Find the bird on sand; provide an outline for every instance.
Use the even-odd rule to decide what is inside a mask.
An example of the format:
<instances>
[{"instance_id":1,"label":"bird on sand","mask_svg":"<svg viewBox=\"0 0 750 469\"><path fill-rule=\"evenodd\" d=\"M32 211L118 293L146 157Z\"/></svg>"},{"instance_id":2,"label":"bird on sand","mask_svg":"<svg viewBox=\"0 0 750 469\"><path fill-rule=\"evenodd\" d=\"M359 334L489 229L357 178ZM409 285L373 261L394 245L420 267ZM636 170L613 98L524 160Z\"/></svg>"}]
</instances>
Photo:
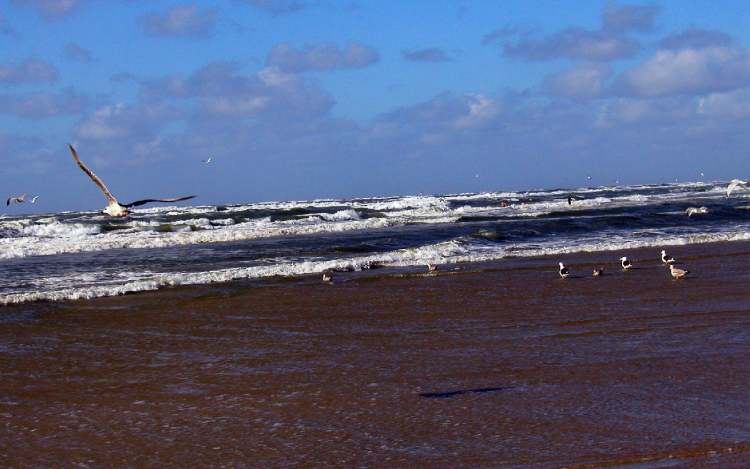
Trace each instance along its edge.
<instances>
[{"instance_id":1,"label":"bird on sand","mask_svg":"<svg viewBox=\"0 0 750 469\"><path fill-rule=\"evenodd\" d=\"M6 206L8 206L12 204L12 203L16 203L21 204L19 203L24 203L26 198L26 194L23 194L19 196L12 196L6 199Z\"/></svg>"},{"instance_id":2,"label":"bird on sand","mask_svg":"<svg viewBox=\"0 0 750 469\"><path fill-rule=\"evenodd\" d=\"M733 179L727 187L726 192L726 196L729 197L733 191L734 191L741 187L745 187L748 183L748 182L743 180L737 179Z\"/></svg>"},{"instance_id":3,"label":"bird on sand","mask_svg":"<svg viewBox=\"0 0 750 469\"><path fill-rule=\"evenodd\" d=\"M592 274L593 277L602 276L604 273L604 268L594 268Z\"/></svg>"},{"instance_id":4,"label":"bird on sand","mask_svg":"<svg viewBox=\"0 0 750 469\"><path fill-rule=\"evenodd\" d=\"M622 268L625 270L627 270L631 268L632 266L631 262L627 259L628 258L624 256L620 258Z\"/></svg>"},{"instance_id":5,"label":"bird on sand","mask_svg":"<svg viewBox=\"0 0 750 469\"><path fill-rule=\"evenodd\" d=\"M686 209L686 212L688 216L689 217L695 214L704 214L708 213L708 208L704 206L700 207L690 207Z\"/></svg>"},{"instance_id":6,"label":"bird on sand","mask_svg":"<svg viewBox=\"0 0 750 469\"><path fill-rule=\"evenodd\" d=\"M670 265L674 263L675 259L671 256L667 255L665 250L661 250L661 259L664 264Z\"/></svg>"},{"instance_id":7,"label":"bird on sand","mask_svg":"<svg viewBox=\"0 0 750 469\"><path fill-rule=\"evenodd\" d=\"M436 264L433 264L429 263L426 265L428 273L429 272L433 272L437 270L438 268Z\"/></svg>"},{"instance_id":8,"label":"bird on sand","mask_svg":"<svg viewBox=\"0 0 750 469\"><path fill-rule=\"evenodd\" d=\"M108 202L107 206L103 211L105 214L116 217L124 217L130 214L129 208L142 205L153 202L163 202L168 203L181 201L191 199L195 197L194 195L173 198L155 199L148 199L140 200L126 204L120 204L116 198L112 194L101 179L82 162L73 146L68 145L74 160L85 174L95 183L104 194Z\"/></svg>"},{"instance_id":9,"label":"bird on sand","mask_svg":"<svg viewBox=\"0 0 750 469\"><path fill-rule=\"evenodd\" d=\"M330 283L332 280L332 273L328 271L324 271L321 278L323 282Z\"/></svg>"},{"instance_id":10,"label":"bird on sand","mask_svg":"<svg viewBox=\"0 0 750 469\"><path fill-rule=\"evenodd\" d=\"M567 267L566 268L562 262L559 262L559 274L561 278L567 278L569 275L569 270Z\"/></svg>"},{"instance_id":11,"label":"bird on sand","mask_svg":"<svg viewBox=\"0 0 750 469\"><path fill-rule=\"evenodd\" d=\"M679 279L683 278L688 275L690 271L684 269L680 269L673 266L675 265L670 264L670 273L674 279Z\"/></svg>"}]
</instances>

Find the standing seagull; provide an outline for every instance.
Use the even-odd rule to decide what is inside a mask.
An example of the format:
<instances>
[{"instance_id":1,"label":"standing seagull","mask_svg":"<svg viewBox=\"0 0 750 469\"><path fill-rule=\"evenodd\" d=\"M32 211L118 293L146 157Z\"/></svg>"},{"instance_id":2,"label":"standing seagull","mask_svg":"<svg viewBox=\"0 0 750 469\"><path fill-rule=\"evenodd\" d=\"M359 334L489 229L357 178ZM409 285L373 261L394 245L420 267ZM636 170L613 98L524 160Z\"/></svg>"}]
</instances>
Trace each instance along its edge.
<instances>
[{"instance_id":1,"label":"standing seagull","mask_svg":"<svg viewBox=\"0 0 750 469\"><path fill-rule=\"evenodd\" d=\"M14 197L9 197L6 201L6 206L8 206L12 204L13 203L24 203L26 198L26 194L22 194L22 195Z\"/></svg>"},{"instance_id":2,"label":"standing seagull","mask_svg":"<svg viewBox=\"0 0 750 469\"><path fill-rule=\"evenodd\" d=\"M675 259L671 256L667 255L665 250L661 250L661 259L664 264L670 265L674 263Z\"/></svg>"},{"instance_id":3,"label":"standing seagull","mask_svg":"<svg viewBox=\"0 0 750 469\"><path fill-rule=\"evenodd\" d=\"M748 183L749 182L738 179L733 179L728 186L726 190L726 196L729 197L733 191L737 189L741 186L745 187Z\"/></svg>"},{"instance_id":4,"label":"standing seagull","mask_svg":"<svg viewBox=\"0 0 750 469\"><path fill-rule=\"evenodd\" d=\"M561 278L567 278L569 275L569 270L567 267L566 268L562 262L559 262L559 274Z\"/></svg>"},{"instance_id":5,"label":"standing seagull","mask_svg":"<svg viewBox=\"0 0 750 469\"><path fill-rule=\"evenodd\" d=\"M674 279L679 279L683 278L690 273L688 272L690 271L677 268L670 264L670 273Z\"/></svg>"},{"instance_id":6,"label":"standing seagull","mask_svg":"<svg viewBox=\"0 0 750 469\"><path fill-rule=\"evenodd\" d=\"M429 263L428 262L426 266L428 272L435 272L438 268L436 264Z\"/></svg>"},{"instance_id":7,"label":"standing seagull","mask_svg":"<svg viewBox=\"0 0 750 469\"><path fill-rule=\"evenodd\" d=\"M108 202L108 206L103 211L103 213L117 217L123 217L128 216L130 212L127 208L143 205L152 202L167 202L165 203L176 202L191 199L195 197L195 195L174 198L156 199L146 199L133 202L126 204L120 204L112 194L100 178L83 163L78 156L76 151L72 145L69 145L69 148L75 161L82 170L100 189L104 194Z\"/></svg>"},{"instance_id":8,"label":"standing seagull","mask_svg":"<svg viewBox=\"0 0 750 469\"><path fill-rule=\"evenodd\" d=\"M631 262L627 259L628 258L624 256L620 258L622 268L625 270L627 270L631 268L632 266Z\"/></svg>"}]
</instances>

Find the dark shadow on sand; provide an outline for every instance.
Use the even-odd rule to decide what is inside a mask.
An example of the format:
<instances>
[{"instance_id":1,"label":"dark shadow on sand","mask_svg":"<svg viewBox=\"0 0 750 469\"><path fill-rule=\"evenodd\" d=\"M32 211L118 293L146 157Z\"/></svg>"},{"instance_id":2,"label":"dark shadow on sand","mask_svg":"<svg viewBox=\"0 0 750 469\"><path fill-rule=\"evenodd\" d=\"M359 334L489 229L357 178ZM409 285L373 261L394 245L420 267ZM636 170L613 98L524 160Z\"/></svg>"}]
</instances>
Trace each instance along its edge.
<instances>
[{"instance_id":1,"label":"dark shadow on sand","mask_svg":"<svg viewBox=\"0 0 750 469\"><path fill-rule=\"evenodd\" d=\"M500 387L488 387L484 388L468 389L454 391L425 393L420 393L419 396L425 398L451 398L460 395L474 393L480 394L483 393L495 392L507 389L506 388Z\"/></svg>"}]
</instances>

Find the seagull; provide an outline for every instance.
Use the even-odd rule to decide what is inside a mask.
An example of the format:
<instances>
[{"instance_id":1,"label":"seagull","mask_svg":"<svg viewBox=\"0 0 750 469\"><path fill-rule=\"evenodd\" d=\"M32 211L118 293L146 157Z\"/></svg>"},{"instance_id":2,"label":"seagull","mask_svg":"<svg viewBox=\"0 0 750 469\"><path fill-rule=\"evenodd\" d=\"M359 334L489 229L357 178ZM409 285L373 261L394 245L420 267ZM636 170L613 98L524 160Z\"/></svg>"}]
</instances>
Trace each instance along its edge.
<instances>
[{"instance_id":1,"label":"seagull","mask_svg":"<svg viewBox=\"0 0 750 469\"><path fill-rule=\"evenodd\" d=\"M323 282L330 283L332 280L332 273L328 272L329 271L324 271L322 275L322 280Z\"/></svg>"},{"instance_id":2,"label":"seagull","mask_svg":"<svg viewBox=\"0 0 750 469\"><path fill-rule=\"evenodd\" d=\"M686 212L689 217L693 215L694 214L704 214L708 213L708 208L704 206L703 206L699 208L697 207L689 207L686 211Z\"/></svg>"},{"instance_id":3,"label":"seagull","mask_svg":"<svg viewBox=\"0 0 750 469\"><path fill-rule=\"evenodd\" d=\"M561 278L567 278L569 275L569 270L567 267L566 268L562 262L559 262L559 274Z\"/></svg>"},{"instance_id":4,"label":"seagull","mask_svg":"<svg viewBox=\"0 0 750 469\"><path fill-rule=\"evenodd\" d=\"M30 203L35 204L37 200L40 196L36 195L38 196L34 196L31 200Z\"/></svg>"},{"instance_id":5,"label":"seagull","mask_svg":"<svg viewBox=\"0 0 750 469\"><path fill-rule=\"evenodd\" d=\"M671 256L667 255L665 250L661 250L661 259L664 264L670 265L674 263L675 259Z\"/></svg>"},{"instance_id":6,"label":"seagull","mask_svg":"<svg viewBox=\"0 0 750 469\"><path fill-rule=\"evenodd\" d=\"M592 276L596 277L597 276L602 276L604 273L604 268L594 268L592 274Z\"/></svg>"},{"instance_id":7,"label":"seagull","mask_svg":"<svg viewBox=\"0 0 750 469\"><path fill-rule=\"evenodd\" d=\"M6 206L8 206L12 204L13 203L24 203L26 198L26 194L21 194L23 195L13 197L9 197L6 201Z\"/></svg>"},{"instance_id":8,"label":"seagull","mask_svg":"<svg viewBox=\"0 0 750 469\"><path fill-rule=\"evenodd\" d=\"M153 202L167 202L165 203L176 202L191 199L195 197L195 195L172 198L158 199L146 199L133 202L126 204L120 204L112 194L100 178L83 163L78 156L76 151L72 145L68 145L74 160L85 174L97 185L104 194L108 202L108 206L103 211L105 214L116 217L124 217L130 214L128 208L142 205Z\"/></svg>"},{"instance_id":9,"label":"seagull","mask_svg":"<svg viewBox=\"0 0 750 469\"><path fill-rule=\"evenodd\" d=\"M433 272L437 270L438 269L437 265L429 263L426 265L428 273L429 272Z\"/></svg>"},{"instance_id":10,"label":"seagull","mask_svg":"<svg viewBox=\"0 0 750 469\"><path fill-rule=\"evenodd\" d=\"M674 279L679 279L683 278L690 273L689 272L688 270L687 270L676 268L672 265L670 263L670 273Z\"/></svg>"},{"instance_id":11,"label":"seagull","mask_svg":"<svg viewBox=\"0 0 750 469\"><path fill-rule=\"evenodd\" d=\"M748 183L749 182L738 179L733 179L728 186L726 190L726 194L728 198L732 192L737 189L741 186L745 187Z\"/></svg>"},{"instance_id":12,"label":"seagull","mask_svg":"<svg viewBox=\"0 0 750 469\"><path fill-rule=\"evenodd\" d=\"M208 157L207 159L203 160L201 161L206 164L210 164L212 161L212 157Z\"/></svg>"},{"instance_id":13,"label":"seagull","mask_svg":"<svg viewBox=\"0 0 750 469\"><path fill-rule=\"evenodd\" d=\"M631 268L632 266L631 262L627 259L628 258L624 256L620 258L622 268L625 270L627 270Z\"/></svg>"}]
</instances>

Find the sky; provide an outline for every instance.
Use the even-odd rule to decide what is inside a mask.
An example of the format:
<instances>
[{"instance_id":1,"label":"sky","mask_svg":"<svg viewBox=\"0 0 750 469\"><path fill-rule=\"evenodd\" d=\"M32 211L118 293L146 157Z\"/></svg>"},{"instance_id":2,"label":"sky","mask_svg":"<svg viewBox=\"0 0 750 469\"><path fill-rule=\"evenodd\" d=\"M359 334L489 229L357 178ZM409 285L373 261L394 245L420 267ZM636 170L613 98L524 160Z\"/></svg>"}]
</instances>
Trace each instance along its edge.
<instances>
[{"instance_id":1,"label":"sky","mask_svg":"<svg viewBox=\"0 0 750 469\"><path fill-rule=\"evenodd\" d=\"M750 177L750 5L743 1L659 1L644 3L586 0L568 1L368 0L231 0L210 2L157 0L0 0L0 196L40 195L37 205L2 206L1 213L98 209L106 205L103 196L75 165L66 147L69 142L121 200L196 194L195 204L514 190L678 181L714 180Z\"/></svg>"}]
</instances>

